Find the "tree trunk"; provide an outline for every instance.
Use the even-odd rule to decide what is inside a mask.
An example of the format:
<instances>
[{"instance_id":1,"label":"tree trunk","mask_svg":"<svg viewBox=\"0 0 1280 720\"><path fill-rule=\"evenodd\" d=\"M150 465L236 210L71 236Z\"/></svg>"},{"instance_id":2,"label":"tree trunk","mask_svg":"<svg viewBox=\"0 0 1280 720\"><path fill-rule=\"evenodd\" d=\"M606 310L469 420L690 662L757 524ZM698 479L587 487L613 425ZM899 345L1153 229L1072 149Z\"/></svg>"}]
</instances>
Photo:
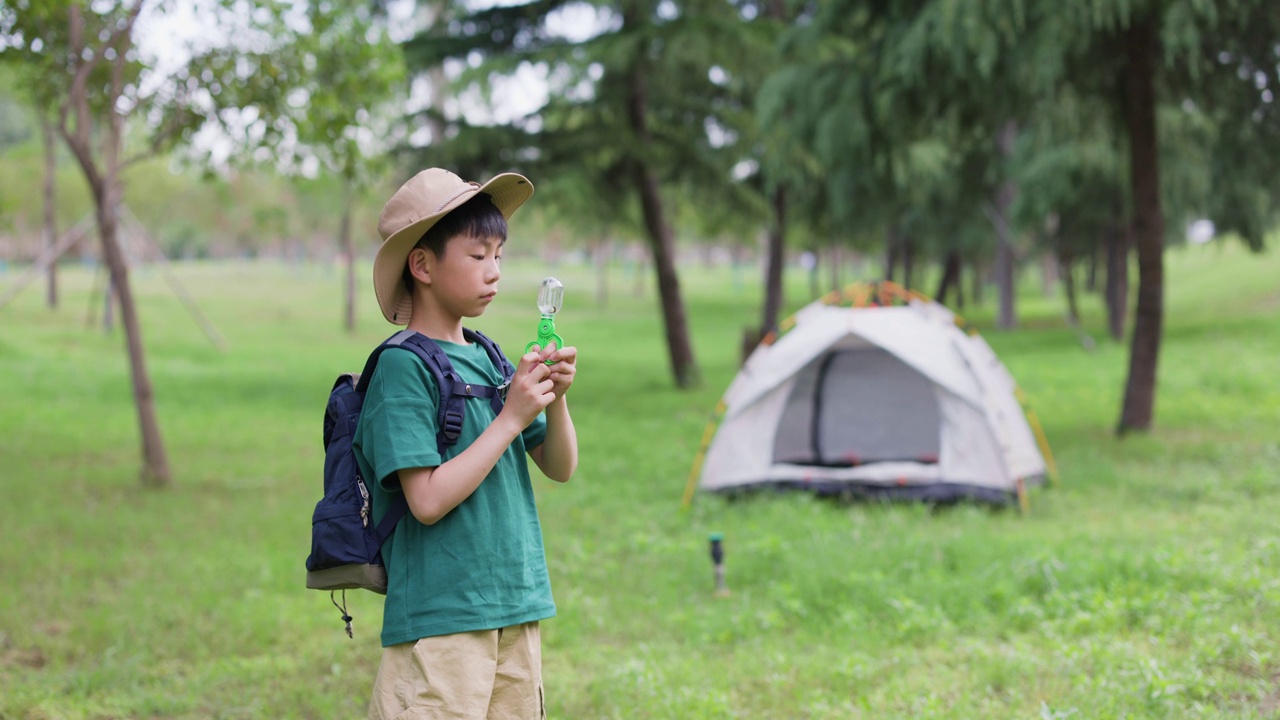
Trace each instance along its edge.
<instances>
[{"instance_id":1,"label":"tree trunk","mask_svg":"<svg viewBox=\"0 0 1280 720\"><path fill-rule=\"evenodd\" d=\"M1106 265L1107 272L1105 280L1104 297L1108 318L1108 327L1110 336L1117 341L1123 340L1128 311L1127 307L1128 295L1128 258L1130 242L1127 231L1118 224L1123 221L1117 219L1117 224L1109 228L1105 237Z\"/></svg>"},{"instance_id":2,"label":"tree trunk","mask_svg":"<svg viewBox=\"0 0 1280 720\"><path fill-rule=\"evenodd\" d=\"M760 331L761 337L777 328L778 320L782 305L784 252L786 225L786 188L780 185L773 192L771 202L773 220L766 237L765 296Z\"/></svg>"},{"instance_id":3,"label":"tree trunk","mask_svg":"<svg viewBox=\"0 0 1280 720\"><path fill-rule=\"evenodd\" d=\"M657 287L662 307L670 364L676 384L679 388L691 388L699 383L699 375L689 338L687 323L674 256L674 237L663 213L657 177L645 163L637 163L634 172L641 197L644 219L650 242L657 278Z\"/></svg>"},{"instance_id":4,"label":"tree trunk","mask_svg":"<svg viewBox=\"0 0 1280 720\"><path fill-rule=\"evenodd\" d=\"M42 116L40 124L44 153L43 201L43 219L42 228L43 244L46 251L51 251L57 242L57 233L55 211L56 158L55 130L49 121ZM51 310L58 306L58 296L57 273L58 257L50 257L47 272L47 305Z\"/></svg>"},{"instance_id":5,"label":"tree trunk","mask_svg":"<svg viewBox=\"0 0 1280 720\"><path fill-rule=\"evenodd\" d=\"M884 265L884 272L883 279L890 282L894 281L899 257L899 236L896 226L891 224L886 230Z\"/></svg>"},{"instance_id":6,"label":"tree trunk","mask_svg":"<svg viewBox=\"0 0 1280 720\"><path fill-rule=\"evenodd\" d=\"M980 261L975 260L972 265L972 277L971 296L975 305L980 306L984 303L985 297L984 291L987 280L986 275L986 270Z\"/></svg>"},{"instance_id":7,"label":"tree trunk","mask_svg":"<svg viewBox=\"0 0 1280 720\"><path fill-rule=\"evenodd\" d=\"M687 321L675 264L675 247L674 234L664 214L659 184L656 174L646 160L653 142L647 123L647 77L643 63L643 57L635 58L628 80L627 97L629 121L641 150L631 161L631 176L641 200L642 212L655 268L659 296L662 308L670 364L677 387L684 389L696 386L700 379L688 333Z\"/></svg>"},{"instance_id":8,"label":"tree trunk","mask_svg":"<svg viewBox=\"0 0 1280 720\"><path fill-rule=\"evenodd\" d=\"M941 304L946 305L946 299L950 291L954 287L960 297L960 269L961 261L959 251L951 248L947 253L944 263L943 273L934 299Z\"/></svg>"},{"instance_id":9,"label":"tree trunk","mask_svg":"<svg viewBox=\"0 0 1280 720\"><path fill-rule=\"evenodd\" d=\"M353 199L353 193L349 182L344 182L342 214L340 219L339 244L347 260L346 267L345 300L344 325L348 333L354 334L356 330L356 252L351 231L351 219Z\"/></svg>"},{"instance_id":10,"label":"tree trunk","mask_svg":"<svg viewBox=\"0 0 1280 720\"><path fill-rule=\"evenodd\" d=\"M1097 290L1097 281L1096 283L1098 264L1098 253L1096 243L1088 255L1088 260L1085 287L1086 292L1092 293Z\"/></svg>"},{"instance_id":11,"label":"tree trunk","mask_svg":"<svg viewBox=\"0 0 1280 720\"><path fill-rule=\"evenodd\" d=\"M1074 257L1070 251L1065 250L1060 253L1058 271L1063 283L1067 304L1069 324L1074 327L1079 324L1080 318L1074 274Z\"/></svg>"},{"instance_id":12,"label":"tree trunk","mask_svg":"<svg viewBox=\"0 0 1280 720\"><path fill-rule=\"evenodd\" d=\"M830 274L831 290L837 290L841 289L843 255L841 246L837 244L833 244L829 250Z\"/></svg>"},{"instance_id":13,"label":"tree trunk","mask_svg":"<svg viewBox=\"0 0 1280 720\"><path fill-rule=\"evenodd\" d=\"M1150 429L1153 421L1158 359L1162 333L1163 309L1163 257L1164 223L1160 201L1154 65L1158 50L1153 19L1149 15L1134 22L1126 32L1127 119L1130 153L1131 187L1134 204L1134 230L1139 264L1139 284L1128 376L1117 433Z\"/></svg>"},{"instance_id":14,"label":"tree trunk","mask_svg":"<svg viewBox=\"0 0 1280 720\"><path fill-rule=\"evenodd\" d=\"M907 289L911 289L913 282L913 273L915 261L915 244L913 238L909 235L904 234L899 237L901 245L901 255L903 271L903 275L902 286Z\"/></svg>"},{"instance_id":15,"label":"tree trunk","mask_svg":"<svg viewBox=\"0 0 1280 720\"><path fill-rule=\"evenodd\" d=\"M171 474L155 410L154 395L147 368L140 324L128 276L128 266L119 241L120 165L120 148L124 131L123 117L116 110L124 84L123 73L126 60L130 55L130 41L122 41L114 48L115 54L110 60L111 82L105 105L108 110L108 122L95 133L91 121L88 80L94 65L82 62L85 52L84 26L79 5L71 4L68 9L71 44L77 64L69 89L61 107L58 131L68 145L84 173L96 205L96 217L109 275L109 284L113 286L125 331L134 397L142 441L143 463L141 478L145 485L165 486L171 482ZM143 3L132 6L125 26L119 31L128 39ZM101 141L101 164L96 160L93 145L95 138ZM71 115L75 121L74 130L68 125Z\"/></svg>"},{"instance_id":16,"label":"tree trunk","mask_svg":"<svg viewBox=\"0 0 1280 720\"><path fill-rule=\"evenodd\" d=\"M999 295L998 328L1006 330L1017 328L1017 318L1015 304L1015 286L1014 273L1016 261L1014 253L1012 233L1009 224L1009 211L1016 194L1016 188L1011 181L1006 181L998 188L995 206L995 223L998 242L995 263L995 272ZM997 141L1000 155L1006 159L1012 154L1017 132L1017 123L1010 121L1001 128Z\"/></svg>"},{"instance_id":17,"label":"tree trunk","mask_svg":"<svg viewBox=\"0 0 1280 720\"><path fill-rule=\"evenodd\" d=\"M1059 260L1056 254L1053 250L1046 250L1041 256L1042 294L1047 299L1052 298L1056 293L1056 284L1061 273L1061 269L1059 266Z\"/></svg>"},{"instance_id":18,"label":"tree trunk","mask_svg":"<svg viewBox=\"0 0 1280 720\"><path fill-rule=\"evenodd\" d=\"M141 472L142 482L147 485L164 486L171 482L171 473L155 410L154 393L147 368L141 327L129 279L128 266L118 240L118 192L108 187L94 187L93 192L97 206L97 218L104 256L125 331L135 403L141 436L144 465ZM106 178L111 178L115 173L108 173Z\"/></svg>"}]
</instances>

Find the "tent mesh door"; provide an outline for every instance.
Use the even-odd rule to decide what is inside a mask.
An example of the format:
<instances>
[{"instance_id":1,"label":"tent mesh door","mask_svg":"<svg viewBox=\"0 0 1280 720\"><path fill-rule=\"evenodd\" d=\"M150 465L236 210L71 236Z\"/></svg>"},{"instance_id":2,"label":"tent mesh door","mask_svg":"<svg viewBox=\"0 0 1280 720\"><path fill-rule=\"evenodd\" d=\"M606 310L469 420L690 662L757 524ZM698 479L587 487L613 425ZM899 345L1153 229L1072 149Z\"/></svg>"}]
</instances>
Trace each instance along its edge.
<instances>
[{"instance_id":1,"label":"tent mesh door","mask_svg":"<svg viewBox=\"0 0 1280 720\"><path fill-rule=\"evenodd\" d=\"M940 449L940 413L930 380L885 350L878 348L835 349L815 359L799 373L788 397L775 438L774 462L842 467L888 461L937 462Z\"/></svg>"}]
</instances>

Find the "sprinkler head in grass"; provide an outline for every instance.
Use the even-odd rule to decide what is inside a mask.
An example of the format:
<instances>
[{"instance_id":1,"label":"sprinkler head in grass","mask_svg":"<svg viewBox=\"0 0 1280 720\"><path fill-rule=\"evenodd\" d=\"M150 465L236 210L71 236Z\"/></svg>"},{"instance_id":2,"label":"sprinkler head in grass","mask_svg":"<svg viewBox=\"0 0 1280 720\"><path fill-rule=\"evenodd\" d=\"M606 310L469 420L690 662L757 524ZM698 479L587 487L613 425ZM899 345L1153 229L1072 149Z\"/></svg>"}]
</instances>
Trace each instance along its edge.
<instances>
[{"instance_id":1,"label":"sprinkler head in grass","mask_svg":"<svg viewBox=\"0 0 1280 720\"><path fill-rule=\"evenodd\" d=\"M725 582L723 534L716 531L709 536L710 552L713 561L715 573L715 587L714 596L719 597L727 597L730 593Z\"/></svg>"},{"instance_id":2,"label":"sprinkler head in grass","mask_svg":"<svg viewBox=\"0 0 1280 720\"><path fill-rule=\"evenodd\" d=\"M527 344L525 350L526 354L536 345L543 349L547 348L551 342L555 342L557 349L563 348L564 344L562 339L556 332L554 317L563 305L564 288L560 281L553 277L548 277L542 281L539 291L537 303L541 315L537 330L537 339ZM554 364L548 361L547 365Z\"/></svg>"}]
</instances>

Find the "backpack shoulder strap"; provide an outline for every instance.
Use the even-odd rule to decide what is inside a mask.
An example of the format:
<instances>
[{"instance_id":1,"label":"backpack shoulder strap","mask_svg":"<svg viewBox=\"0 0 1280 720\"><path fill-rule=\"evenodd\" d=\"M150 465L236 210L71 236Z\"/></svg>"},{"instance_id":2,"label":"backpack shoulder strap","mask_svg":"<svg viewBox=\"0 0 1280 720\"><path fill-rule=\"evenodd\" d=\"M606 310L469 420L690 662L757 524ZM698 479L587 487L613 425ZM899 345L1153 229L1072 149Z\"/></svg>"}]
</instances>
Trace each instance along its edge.
<instances>
[{"instance_id":1,"label":"backpack shoulder strap","mask_svg":"<svg viewBox=\"0 0 1280 720\"><path fill-rule=\"evenodd\" d=\"M479 332L464 329L464 338L481 345L502 376L502 384L498 387L466 382L458 375L444 350L434 340L420 333L405 329L392 336L375 350L360 380L366 387L380 353L391 346L413 351L424 363L436 382L440 397L437 413L437 448L441 455L458 440L462 429L467 398L488 398L495 414L501 411L506 387L515 371L495 343Z\"/></svg>"},{"instance_id":2,"label":"backpack shoulder strap","mask_svg":"<svg viewBox=\"0 0 1280 720\"><path fill-rule=\"evenodd\" d=\"M498 344L479 331L464 328L464 337L470 341L480 343L485 350L494 366L498 368L503 379L503 388L509 383L516 370L506 357Z\"/></svg>"},{"instance_id":3,"label":"backpack shoulder strap","mask_svg":"<svg viewBox=\"0 0 1280 720\"><path fill-rule=\"evenodd\" d=\"M390 347L401 347L406 337L415 333L411 331L403 330L396 333L380 344L371 352L362 371L357 377L356 390L362 395L366 391L371 380L381 353Z\"/></svg>"},{"instance_id":4,"label":"backpack shoulder strap","mask_svg":"<svg viewBox=\"0 0 1280 720\"><path fill-rule=\"evenodd\" d=\"M420 333L406 329L395 334L381 345L379 350L396 347L411 351L421 359L435 381L440 397L437 412L437 448L442 456L446 447L455 444L461 432L465 406L454 398L456 386L462 384L447 355L436 341Z\"/></svg>"}]
</instances>

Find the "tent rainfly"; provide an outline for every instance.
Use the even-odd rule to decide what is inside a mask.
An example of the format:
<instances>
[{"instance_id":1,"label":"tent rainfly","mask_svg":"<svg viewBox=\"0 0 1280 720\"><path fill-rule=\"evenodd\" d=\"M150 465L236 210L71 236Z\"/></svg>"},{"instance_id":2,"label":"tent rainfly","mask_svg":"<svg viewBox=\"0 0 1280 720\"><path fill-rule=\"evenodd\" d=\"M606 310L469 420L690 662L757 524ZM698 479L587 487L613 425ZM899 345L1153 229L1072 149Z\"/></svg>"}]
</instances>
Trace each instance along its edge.
<instances>
[{"instance_id":1,"label":"tent rainfly","mask_svg":"<svg viewBox=\"0 0 1280 720\"><path fill-rule=\"evenodd\" d=\"M1026 507L1025 485L1053 475L1052 456L1034 414L1022 408L1020 390L990 347L976 332L962 330L963 321L939 303L889 282L851 285L806 306L782 324L782 334L766 338L749 357L729 387L708 430L685 492L685 505L692 501L694 482L704 491L732 491L764 486L805 488L819 493L943 502L970 499L1004 504L1015 497Z\"/></svg>"}]
</instances>

